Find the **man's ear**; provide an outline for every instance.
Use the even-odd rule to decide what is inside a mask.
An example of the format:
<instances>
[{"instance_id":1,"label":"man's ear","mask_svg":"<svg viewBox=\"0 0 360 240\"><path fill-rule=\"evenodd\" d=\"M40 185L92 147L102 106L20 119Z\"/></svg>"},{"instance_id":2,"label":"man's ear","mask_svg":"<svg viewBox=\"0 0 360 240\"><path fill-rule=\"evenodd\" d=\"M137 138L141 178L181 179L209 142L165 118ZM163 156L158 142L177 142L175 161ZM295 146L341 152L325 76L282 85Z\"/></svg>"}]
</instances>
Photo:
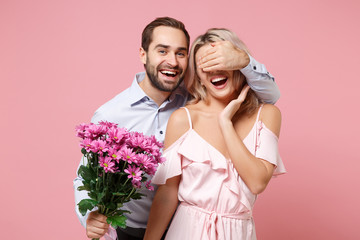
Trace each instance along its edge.
<instances>
[{"instance_id":1,"label":"man's ear","mask_svg":"<svg viewBox=\"0 0 360 240\"><path fill-rule=\"evenodd\" d=\"M146 64L147 55L145 54L147 54L145 50L141 47L140 50L139 54L141 62L144 64Z\"/></svg>"}]
</instances>

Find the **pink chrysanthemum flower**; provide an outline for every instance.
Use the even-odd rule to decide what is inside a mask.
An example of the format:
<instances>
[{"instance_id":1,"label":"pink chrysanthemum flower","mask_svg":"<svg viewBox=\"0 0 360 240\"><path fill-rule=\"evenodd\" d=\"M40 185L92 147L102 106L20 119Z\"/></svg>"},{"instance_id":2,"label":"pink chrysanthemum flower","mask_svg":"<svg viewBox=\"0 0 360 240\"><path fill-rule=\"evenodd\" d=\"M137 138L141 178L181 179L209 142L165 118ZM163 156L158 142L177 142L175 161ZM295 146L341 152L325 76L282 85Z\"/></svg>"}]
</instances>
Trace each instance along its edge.
<instances>
[{"instance_id":1,"label":"pink chrysanthemum flower","mask_svg":"<svg viewBox=\"0 0 360 240\"><path fill-rule=\"evenodd\" d=\"M131 148L126 148L128 147L124 146L120 149L119 153L120 153L121 160L122 158L123 160L128 162L129 164L134 163L136 163L137 159L136 158L136 153L133 152Z\"/></svg>"},{"instance_id":2,"label":"pink chrysanthemum flower","mask_svg":"<svg viewBox=\"0 0 360 240\"><path fill-rule=\"evenodd\" d=\"M102 125L110 129L111 128L115 128L119 125L118 124L106 121L99 121L99 125Z\"/></svg>"},{"instance_id":3,"label":"pink chrysanthemum flower","mask_svg":"<svg viewBox=\"0 0 360 240\"><path fill-rule=\"evenodd\" d=\"M158 148L163 148L163 143L162 143L158 141L157 140L155 136L154 135L150 135L152 136L149 136L150 141L154 144L158 146Z\"/></svg>"},{"instance_id":4,"label":"pink chrysanthemum flower","mask_svg":"<svg viewBox=\"0 0 360 240\"><path fill-rule=\"evenodd\" d=\"M129 141L129 145L136 148L137 147L143 149L144 149L145 145L144 143L146 140L145 136L141 133L137 132L133 132L131 136L130 137Z\"/></svg>"},{"instance_id":5,"label":"pink chrysanthemum flower","mask_svg":"<svg viewBox=\"0 0 360 240\"><path fill-rule=\"evenodd\" d=\"M99 162L101 167L103 167L105 172L110 172L114 173L116 171L115 162L111 160L113 159L110 157L104 157L100 156L100 158Z\"/></svg>"},{"instance_id":6,"label":"pink chrysanthemum flower","mask_svg":"<svg viewBox=\"0 0 360 240\"><path fill-rule=\"evenodd\" d=\"M100 140L95 140L91 142L91 148L90 146L91 151L95 153L100 152L104 152L108 151L108 147L106 141Z\"/></svg>"},{"instance_id":7,"label":"pink chrysanthemum flower","mask_svg":"<svg viewBox=\"0 0 360 240\"><path fill-rule=\"evenodd\" d=\"M155 175L157 169L157 165L151 165L153 166L149 166L146 171L147 171L147 174L151 175Z\"/></svg>"},{"instance_id":8,"label":"pink chrysanthemum flower","mask_svg":"<svg viewBox=\"0 0 360 240\"><path fill-rule=\"evenodd\" d=\"M87 137L91 139L95 139L105 134L107 130L105 126L101 125L97 125L92 123L91 122L87 128L86 127L85 133L85 137Z\"/></svg>"},{"instance_id":9,"label":"pink chrysanthemum flower","mask_svg":"<svg viewBox=\"0 0 360 240\"><path fill-rule=\"evenodd\" d=\"M133 187L137 188L141 188L141 181L139 181L134 179L130 182L132 182Z\"/></svg>"},{"instance_id":10,"label":"pink chrysanthemum flower","mask_svg":"<svg viewBox=\"0 0 360 240\"><path fill-rule=\"evenodd\" d=\"M138 167L139 165L146 173L151 175L155 174L156 170L155 163L154 165L153 158L148 156L148 155L141 153L136 155Z\"/></svg>"},{"instance_id":11,"label":"pink chrysanthemum flower","mask_svg":"<svg viewBox=\"0 0 360 240\"><path fill-rule=\"evenodd\" d=\"M158 157L157 159L158 163L164 163L166 160L166 158L162 157Z\"/></svg>"},{"instance_id":12,"label":"pink chrysanthemum flower","mask_svg":"<svg viewBox=\"0 0 360 240\"><path fill-rule=\"evenodd\" d=\"M75 128L76 132L76 136L81 138L85 138L85 131L88 125L84 123L82 123L78 125Z\"/></svg>"},{"instance_id":13,"label":"pink chrysanthemum flower","mask_svg":"<svg viewBox=\"0 0 360 240\"><path fill-rule=\"evenodd\" d=\"M151 191L154 191L154 187L151 185L151 181L147 181L145 184L146 188Z\"/></svg>"},{"instance_id":14,"label":"pink chrysanthemum flower","mask_svg":"<svg viewBox=\"0 0 360 240\"><path fill-rule=\"evenodd\" d=\"M154 143L152 143L148 145L147 146L145 150L155 157L159 157L157 156L161 155L159 147Z\"/></svg>"},{"instance_id":15,"label":"pink chrysanthemum flower","mask_svg":"<svg viewBox=\"0 0 360 240\"><path fill-rule=\"evenodd\" d=\"M91 140L87 138L86 138L82 141L81 141L80 145L81 147L86 149L87 152L90 152L91 150L91 146L92 140Z\"/></svg>"},{"instance_id":16,"label":"pink chrysanthemum flower","mask_svg":"<svg viewBox=\"0 0 360 240\"><path fill-rule=\"evenodd\" d=\"M108 136L107 141L116 143L120 143L123 139L124 138L126 138L128 134L128 131L124 128L110 128L108 131Z\"/></svg>"},{"instance_id":17,"label":"pink chrysanthemum flower","mask_svg":"<svg viewBox=\"0 0 360 240\"><path fill-rule=\"evenodd\" d=\"M110 148L108 151L108 156L115 160L118 164L122 156L121 154L121 150L118 150L114 148Z\"/></svg>"},{"instance_id":18,"label":"pink chrysanthemum flower","mask_svg":"<svg viewBox=\"0 0 360 240\"><path fill-rule=\"evenodd\" d=\"M135 181L141 181L142 177L143 176L141 176L143 172L141 171L139 167L133 166L129 166L128 168L124 170L124 172L129 174L128 177L128 178L132 178Z\"/></svg>"}]
</instances>

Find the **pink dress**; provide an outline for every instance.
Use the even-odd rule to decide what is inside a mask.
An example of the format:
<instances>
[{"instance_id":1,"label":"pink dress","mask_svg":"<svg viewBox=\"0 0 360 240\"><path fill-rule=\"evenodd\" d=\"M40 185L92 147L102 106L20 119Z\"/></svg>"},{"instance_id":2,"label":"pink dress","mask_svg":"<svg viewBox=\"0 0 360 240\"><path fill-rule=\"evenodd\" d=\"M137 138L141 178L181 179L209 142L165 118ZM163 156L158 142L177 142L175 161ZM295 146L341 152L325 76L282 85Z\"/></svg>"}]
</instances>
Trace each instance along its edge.
<instances>
[{"instance_id":1,"label":"pink dress","mask_svg":"<svg viewBox=\"0 0 360 240\"><path fill-rule=\"evenodd\" d=\"M188 109L186 108L191 128L184 134L163 153L167 160L160 165L152 182L159 185L165 184L166 180L177 175L182 175L178 192L179 205L166 235L166 239L175 240L189 240L242 239L251 240L256 239L255 227L252 215L252 210L257 196L252 194L238 174L230 159L226 159L219 151L203 139L192 127L191 118ZM285 169L278 152L278 137L272 132L259 120L260 109L254 125L247 137L243 141L249 151L257 157L268 161L277 166L273 175L284 173Z\"/></svg>"}]
</instances>

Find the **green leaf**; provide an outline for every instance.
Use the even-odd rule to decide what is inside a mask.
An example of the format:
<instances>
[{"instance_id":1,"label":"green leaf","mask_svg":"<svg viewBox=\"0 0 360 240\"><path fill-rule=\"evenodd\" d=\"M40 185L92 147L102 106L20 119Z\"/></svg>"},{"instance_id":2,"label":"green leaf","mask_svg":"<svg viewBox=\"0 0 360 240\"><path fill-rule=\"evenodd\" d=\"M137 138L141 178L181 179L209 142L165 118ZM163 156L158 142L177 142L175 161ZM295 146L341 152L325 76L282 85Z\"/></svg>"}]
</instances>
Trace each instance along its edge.
<instances>
[{"instance_id":1,"label":"green leaf","mask_svg":"<svg viewBox=\"0 0 360 240\"><path fill-rule=\"evenodd\" d=\"M118 226L122 228L126 228L126 222L127 218L123 215L118 215L114 216L111 216L107 217L107 223L112 224L110 225L116 229Z\"/></svg>"},{"instance_id":2,"label":"green leaf","mask_svg":"<svg viewBox=\"0 0 360 240\"><path fill-rule=\"evenodd\" d=\"M117 204L116 204L113 202L107 202L106 204L105 202L105 207L111 210L116 210L117 208Z\"/></svg>"},{"instance_id":3,"label":"green leaf","mask_svg":"<svg viewBox=\"0 0 360 240\"><path fill-rule=\"evenodd\" d=\"M90 189L94 189L92 190L96 189L96 179L94 180L90 180L90 184L89 182L90 186Z\"/></svg>"},{"instance_id":4,"label":"green leaf","mask_svg":"<svg viewBox=\"0 0 360 240\"><path fill-rule=\"evenodd\" d=\"M92 191L93 192L89 192L88 195L91 199L97 199L97 195L96 192Z\"/></svg>"},{"instance_id":5,"label":"green leaf","mask_svg":"<svg viewBox=\"0 0 360 240\"><path fill-rule=\"evenodd\" d=\"M92 199L85 199L81 200L78 204L80 213L84 216L85 216L85 215L88 210L92 210L98 203L98 202Z\"/></svg>"},{"instance_id":6,"label":"green leaf","mask_svg":"<svg viewBox=\"0 0 360 240\"><path fill-rule=\"evenodd\" d=\"M105 192L101 192L97 193L97 199L100 203L102 201L104 196L105 196Z\"/></svg>"},{"instance_id":7,"label":"green leaf","mask_svg":"<svg viewBox=\"0 0 360 240\"><path fill-rule=\"evenodd\" d=\"M123 207L123 203L117 203L117 209L122 208Z\"/></svg>"},{"instance_id":8,"label":"green leaf","mask_svg":"<svg viewBox=\"0 0 360 240\"><path fill-rule=\"evenodd\" d=\"M78 191L87 190L85 191L90 191L90 185L88 184L84 184L86 185L80 186L78 187Z\"/></svg>"},{"instance_id":9,"label":"green leaf","mask_svg":"<svg viewBox=\"0 0 360 240\"><path fill-rule=\"evenodd\" d=\"M114 213L114 215L123 215L125 213L131 214L131 212L130 211L118 209L118 211L117 209Z\"/></svg>"},{"instance_id":10,"label":"green leaf","mask_svg":"<svg viewBox=\"0 0 360 240\"><path fill-rule=\"evenodd\" d=\"M131 197L133 199L138 200L136 199L141 199L143 195L144 197L145 195L144 194L137 192L138 193L134 193Z\"/></svg>"},{"instance_id":11,"label":"green leaf","mask_svg":"<svg viewBox=\"0 0 360 240\"><path fill-rule=\"evenodd\" d=\"M96 179L96 175L94 171L90 168L86 166L82 165L81 165L78 171L78 175L82 177L85 181L89 181L95 179Z\"/></svg>"},{"instance_id":12,"label":"green leaf","mask_svg":"<svg viewBox=\"0 0 360 240\"><path fill-rule=\"evenodd\" d=\"M128 194L127 193L119 192L114 192L116 193L111 193L115 196L127 196Z\"/></svg>"},{"instance_id":13,"label":"green leaf","mask_svg":"<svg viewBox=\"0 0 360 240\"><path fill-rule=\"evenodd\" d=\"M85 148L82 148L81 151L81 153L85 155L87 152Z\"/></svg>"}]
</instances>

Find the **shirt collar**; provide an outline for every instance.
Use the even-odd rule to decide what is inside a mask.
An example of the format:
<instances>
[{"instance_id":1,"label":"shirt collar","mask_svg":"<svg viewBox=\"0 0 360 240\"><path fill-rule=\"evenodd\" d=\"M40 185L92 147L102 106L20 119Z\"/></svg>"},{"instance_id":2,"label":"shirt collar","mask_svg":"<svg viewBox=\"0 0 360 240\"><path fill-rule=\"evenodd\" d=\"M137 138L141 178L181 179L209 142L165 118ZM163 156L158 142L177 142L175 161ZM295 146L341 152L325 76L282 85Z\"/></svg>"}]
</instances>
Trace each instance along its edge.
<instances>
[{"instance_id":1,"label":"shirt collar","mask_svg":"<svg viewBox=\"0 0 360 240\"><path fill-rule=\"evenodd\" d=\"M131 105L136 103L139 101L145 99L143 98L150 99L142 89L139 84L140 82L144 80L145 76L145 72L141 72L136 74L134 79L130 88L130 94L129 98L130 102ZM187 92L183 82L182 82L177 89L174 90L169 97L169 101L171 102L178 96L185 98L187 97Z\"/></svg>"},{"instance_id":2,"label":"shirt collar","mask_svg":"<svg viewBox=\"0 0 360 240\"><path fill-rule=\"evenodd\" d=\"M143 72L141 72L136 74L134 79L130 87L129 101L131 105L136 103L141 100L145 98L148 98L144 91L141 88L139 84L143 79L144 81L145 73Z\"/></svg>"},{"instance_id":3,"label":"shirt collar","mask_svg":"<svg viewBox=\"0 0 360 240\"><path fill-rule=\"evenodd\" d=\"M185 86L184 81L182 81L182 82L172 93L169 97L170 102L174 100L177 97L175 96L179 96L183 98L187 98L188 94L188 93Z\"/></svg>"}]
</instances>

